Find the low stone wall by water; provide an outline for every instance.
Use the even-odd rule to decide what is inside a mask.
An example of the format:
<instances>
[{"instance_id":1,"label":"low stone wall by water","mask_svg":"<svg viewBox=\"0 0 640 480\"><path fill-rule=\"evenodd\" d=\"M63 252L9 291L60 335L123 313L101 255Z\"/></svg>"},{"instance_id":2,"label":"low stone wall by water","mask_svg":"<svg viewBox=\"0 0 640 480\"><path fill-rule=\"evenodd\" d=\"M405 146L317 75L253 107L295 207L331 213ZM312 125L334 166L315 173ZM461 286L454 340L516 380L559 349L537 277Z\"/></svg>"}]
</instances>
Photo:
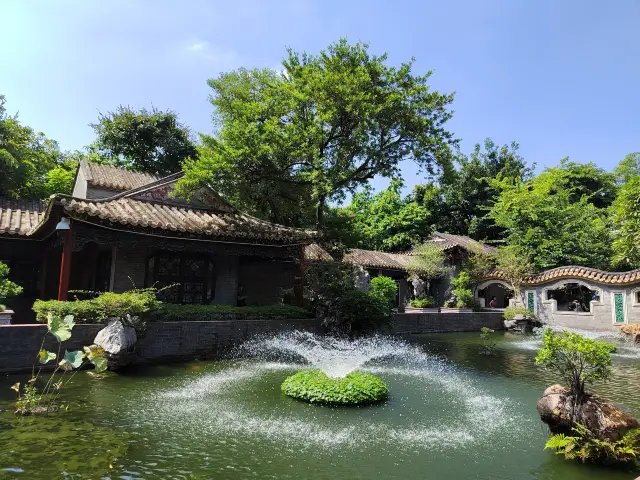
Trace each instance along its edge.
<instances>
[{"instance_id":1,"label":"low stone wall by water","mask_svg":"<svg viewBox=\"0 0 640 480\"><path fill-rule=\"evenodd\" d=\"M499 330L504 329L502 312L474 312L470 313L408 313L395 315L391 328L392 334L407 334L451 332L479 331L483 327Z\"/></svg>"},{"instance_id":2,"label":"low stone wall by water","mask_svg":"<svg viewBox=\"0 0 640 480\"><path fill-rule=\"evenodd\" d=\"M286 331L299 330L322 333L323 329L320 321L315 319L294 320L239 320L200 322L166 322L148 323L144 336L137 341L136 350L138 363L158 363L191 360L195 358L214 358L255 335ZM391 328L391 334L404 334L438 332L478 331L484 326L496 329L502 329L502 313L397 314L394 318ZM47 329L44 325L10 325L0 327L0 373L30 371ZM74 327L72 339L62 344L62 350L77 350L92 343L96 335L105 325L79 324ZM53 337L49 334L43 348L56 352L58 346Z\"/></svg>"}]
</instances>

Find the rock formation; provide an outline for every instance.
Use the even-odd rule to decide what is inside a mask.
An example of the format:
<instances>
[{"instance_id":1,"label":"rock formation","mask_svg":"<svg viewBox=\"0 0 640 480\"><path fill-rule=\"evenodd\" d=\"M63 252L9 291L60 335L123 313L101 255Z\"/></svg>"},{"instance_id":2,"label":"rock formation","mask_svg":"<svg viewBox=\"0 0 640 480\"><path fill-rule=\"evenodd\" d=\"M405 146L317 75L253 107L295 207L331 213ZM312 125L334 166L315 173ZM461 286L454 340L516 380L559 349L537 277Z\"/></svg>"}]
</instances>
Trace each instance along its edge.
<instances>
[{"instance_id":1,"label":"rock formation","mask_svg":"<svg viewBox=\"0 0 640 480\"><path fill-rule=\"evenodd\" d=\"M135 356L135 345L137 341L137 337L135 328L123 324L121 320L117 319L112 319L105 328L99 331L93 342L104 349L108 363L109 370L118 370L130 364Z\"/></svg>"},{"instance_id":2,"label":"rock formation","mask_svg":"<svg viewBox=\"0 0 640 480\"><path fill-rule=\"evenodd\" d=\"M569 435L575 434L571 431L575 421L584 426L597 437L601 439L606 439L614 442L621 439L628 430L640 427L638 421L630 414L621 410L612 403L601 397L589 393L581 405L574 407L574 400L568 389L561 385L555 385L548 387L537 403L537 408L543 422L547 424L552 433L563 433Z\"/></svg>"}]
</instances>

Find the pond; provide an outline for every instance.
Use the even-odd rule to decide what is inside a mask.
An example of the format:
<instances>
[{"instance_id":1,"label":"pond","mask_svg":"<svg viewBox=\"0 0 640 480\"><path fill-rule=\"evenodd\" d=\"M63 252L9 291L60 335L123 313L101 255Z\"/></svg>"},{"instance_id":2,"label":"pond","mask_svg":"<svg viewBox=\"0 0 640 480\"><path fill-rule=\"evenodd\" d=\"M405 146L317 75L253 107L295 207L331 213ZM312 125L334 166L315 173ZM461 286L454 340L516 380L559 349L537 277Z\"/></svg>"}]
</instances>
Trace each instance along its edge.
<instances>
[{"instance_id":1,"label":"pond","mask_svg":"<svg viewBox=\"0 0 640 480\"><path fill-rule=\"evenodd\" d=\"M241 352L254 358L148 367L125 374L97 378L85 372L77 373L64 395L71 403L69 409L43 418L15 418L12 413L13 392L8 387L24 377L0 376L0 478L46 479L59 478L124 479L324 479L328 478L377 479L564 479L631 480L638 474L567 462L543 448L548 432L537 416L536 403L544 388L557 380L534 366L535 353L540 344L539 337L496 333L497 350L494 356L481 355L478 333L417 335L406 339L374 337L357 343L329 342L305 333L283 335L248 343ZM377 374L389 385L390 396L387 402L362 408L335 408L314 406L285 397L279 390L283 378L311 364L336 376L358 368ZM595 389L640 416L640 349L625 346L615 358L615 378Z\"/></svg>"}]
</instances>

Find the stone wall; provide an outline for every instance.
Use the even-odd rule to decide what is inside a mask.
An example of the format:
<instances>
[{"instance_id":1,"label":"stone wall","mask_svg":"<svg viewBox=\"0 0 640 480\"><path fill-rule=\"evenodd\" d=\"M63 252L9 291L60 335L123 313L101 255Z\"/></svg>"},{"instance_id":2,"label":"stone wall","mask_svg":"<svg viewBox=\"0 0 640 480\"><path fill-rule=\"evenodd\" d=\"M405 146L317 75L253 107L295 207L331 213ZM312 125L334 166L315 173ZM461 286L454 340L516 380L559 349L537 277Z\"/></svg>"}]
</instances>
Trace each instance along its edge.
<instances>
[{"instance_id":1,"label":"stone wall","mask_svg":"<svg viewBox=\"0 0 640 480\"><path fill-rule=\"evenodd\" d=\"M414 313L396 314L392 322L391 328L392 334L414 334L423 333L479 331L483 327L487 327L496 330L500 330L504 329L502 312L474 312L472 313Z\"/></svg>"},{"instance_id":2,"label":"stone wall","mask_svg":"<svg viewBox=\"0 0 640 480\"><path fill-rule=\"evenodd\" d=\"M190 360L196 358L214 358L255 335L285 331L300 330L322 333L323 329L320 321L315 319L291 320L262 320L191 322L166 322L148 323L145 336L137 342L138 363L158 363ZM496 329L502 329L502 313L472 313L456 314L452 313L436 314L398 314L394 319L391 330L392 334L404 334L438 332L478 331L484 326ZM30 371L41 345L47 328L42 325L10 325L0 327L0 372ZM103 325L79 324L74 327L72 339L62 345L62 349L77 350L92 343L96 335ZM48 350L57 351L57 344L51 335L47 335L45 346Z\"/></svg>"}]
</instances>

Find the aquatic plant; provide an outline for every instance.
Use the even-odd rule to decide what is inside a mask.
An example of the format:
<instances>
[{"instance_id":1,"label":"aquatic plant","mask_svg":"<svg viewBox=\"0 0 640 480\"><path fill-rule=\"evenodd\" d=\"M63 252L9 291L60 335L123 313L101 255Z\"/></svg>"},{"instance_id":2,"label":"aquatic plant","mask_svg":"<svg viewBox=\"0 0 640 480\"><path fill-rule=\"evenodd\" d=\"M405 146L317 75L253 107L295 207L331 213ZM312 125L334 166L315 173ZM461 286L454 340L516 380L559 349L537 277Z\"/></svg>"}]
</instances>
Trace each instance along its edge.
<instances>
[{"instance_id":1,"label":"aquatic plant","mask_svg":"<svg viewBox=\"0 0 640 480\"><path fill-rule=\"evenodd\" d=\"M545 449L553 449L558 455L563 455L566 459L604 463L624 463L634 461L640 456L640 429L629 430L620 440L614 442L608 439L602 439L595 436L582 424L576 423L572 430L574 435L557 434L551 436L545 445Z\"/></svg>"},{"instance_id":2,"label":"aquatic plant","mask_svg":"<svg viewBox=\"0 0 640 480\"><path fill-rule=\"evenodd\" d=\"M492 329L487 327L482 327L481 330L480 337L482 341L481 349L480 350L480 354L487 355L491 355L495 354L496 348L496 344L495 340L490 336L496 331Z\"/></svg>"},{"instance_id":3,"label":"aquatic plant","mask_svg":"<svg viewBox=\"0 0 640 480\"><path fill-rule=\"evenodd\" d=\"M16 403L16 414L27 415L46 413L58 408L57 401L61 391L71 380L77 371L82 367L91 363L99 374L108 368L104 350L96 345L82 347L83 351L70 351L66 350L61 358L62 343L70 339L72 334L72 330L75 324L73 316L69 315L62 318L49 312L47 316L47 329L40 348L36 362L33 367L31 379L22 386L19 381L10 387L17 392L18 396ZM38 390L36 383L42 371L43 366L54 360L58 360L53 372L42 389ZM48 334L52 335L58 342L57 354L44 349L44 344ZM68 372L73 372L67 380L64 375ZM55 377L59 371L63 371L59 378ZM40 365L36 374L36 363Z\"/></svg>"},{"instance_id":4,"label":"aquatic plant","mask_svg":"<svg viewBox=\"0 0 640 480\"><path fill-rule=\"evenodd\" d=\"M378 402L386 399L388 395L388 388L382 380L372 374L358 371L352 372L341 378L332 378L328 376L322 370L306 370L297 373L285 379L281 387L282 392L286 395L294 398L317 404L338 405L360 405Z\"/></svg>"}]
</instances>

